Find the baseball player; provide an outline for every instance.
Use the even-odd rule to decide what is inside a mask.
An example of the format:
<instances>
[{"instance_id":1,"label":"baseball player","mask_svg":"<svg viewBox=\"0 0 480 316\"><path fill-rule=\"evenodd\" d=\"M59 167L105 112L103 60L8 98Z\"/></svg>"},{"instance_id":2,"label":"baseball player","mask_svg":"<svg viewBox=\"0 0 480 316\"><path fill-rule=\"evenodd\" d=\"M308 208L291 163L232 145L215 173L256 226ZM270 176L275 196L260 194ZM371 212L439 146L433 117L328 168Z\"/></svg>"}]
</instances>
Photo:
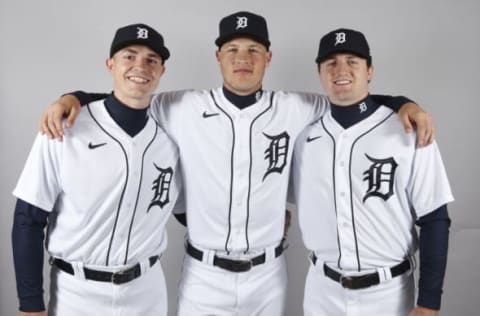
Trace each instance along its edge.
<instances>
[{"instance_id":1,"label":"baseball player","mask_svg":"<svg viewBox=\"0 0 480 316\"><path fill-rule=\"evenodd\" d=\"M368 92L368 83L374 75L368 43L362 33L348 29L339 29L322 36L316 61L322 86L328 95L331 105L323 117L307 128L297 140L293 160L294 193L299 213L299 221L305 245L311 252L311 263L306 281L304 297L304 312L306 316L333 315L412 315L438 315L446 262L450 220L446 206L453 198L440 154L436 143L421 148L416 145L415 134L405 134L397 116L391 110L373 100ZM420 270L419 295L416 305L414 298L414 254L420 246ZM414 225L420 226L419 241Z\"/></svg>"},{"instance_id":2,"label":"baseball player","mask_svg":"<svg viewBox=\"0 0 480 316\"><path fill-rule=\"evenodd\" d=\"M65 133L63 142L53 141L42 135L37 136L23 171L13 193L18 198L15 210L12 237L20 310L22 315L45 315L42 285L44 227L48 229L46 247L52 263L48 315L84 316L89 315L167 315L166 287L159 259L167 244L165 225L179 191L178 152L173 142L147 113L152 93L156 88L164 71L164 61L168 59L169 53L160 34L149 26L142 24L133 24L118 29L112 42L107 67L113 78L114 93L81 109L75 127Z\"/></svg>"},{"instance_id":3,"label":"baseball player","mask_svg":"<svg viewBox=\"0 0 480 316\"><path fill-rule=\"evenodd\" d=\"M151 111L179 147L185 191L188 234L182 277L179 288L178 315L284 315L287 282L283 240L287 188L294 141L305 127L326 110L327 98L317 95L267 91L262 88L263 75L271 60L270 44L266 22L263 17L249 12L237 12L222 19L219 27L220 33L215 43L218 47L217 56L224 80L222 87L205 91L182 91L163 93L154 98ZM54 115L53 123L63 115L62 101L54 108L62 110Z\"/></svg>"}]
</instances>

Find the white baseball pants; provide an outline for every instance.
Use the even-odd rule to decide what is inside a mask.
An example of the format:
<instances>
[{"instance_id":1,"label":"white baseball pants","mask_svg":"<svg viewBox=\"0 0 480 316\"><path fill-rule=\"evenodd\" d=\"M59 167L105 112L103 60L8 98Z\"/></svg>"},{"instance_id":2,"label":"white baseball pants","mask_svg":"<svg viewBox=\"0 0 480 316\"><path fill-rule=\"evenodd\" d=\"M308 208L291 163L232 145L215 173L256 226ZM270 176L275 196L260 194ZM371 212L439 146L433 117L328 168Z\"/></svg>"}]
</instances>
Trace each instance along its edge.
<instances>
[{"instance_id":1,"label":"white baseball pants","mask_svg":"<svg viewBox=\"0 0 480 316\"><path fill-rule=\"evenodd\" d=\"M413 273L407 272L401 275L374 286L363 289L357 289L353 290L343 288L341 284L332 280L324 275L323 266L322 262L317 262L317 265L310 264L309 270L306 279L304 297L304 316L363 316L367 315L390 316L407 316L415 305L415 290Z\"/></svg>"},{"instance_id":2,"label":"white baseball pants","mask_svg":"<svg viewBox=\"0 0 480 316\"><path fill-rule=\"evenodd\" d=\"M285 314L285 309L287 282L287 274L285 256L283 255L256 266L246 272L233 272L205 263L186 255L184 261L181 281L179 287L178 316L266 316L281 316Z\"/></svg>"},{"instance_id":3,"label":"white baseball pants","mask_svg":"<svg viewBox=\"0 0 480 316\"><path fill-rule=\"evenodd\" d=\"M111 283L88 280L64 272L52 265L51 273L50 296L48 310L48 315L53 316L84 316L88 315L117 316L132 316L136 315L149 316L167 316L167 294L164 276L160 262L156 262L153 266L148 269L139 277L127 283L117 285Z\"/></svg>"}]
</instances>

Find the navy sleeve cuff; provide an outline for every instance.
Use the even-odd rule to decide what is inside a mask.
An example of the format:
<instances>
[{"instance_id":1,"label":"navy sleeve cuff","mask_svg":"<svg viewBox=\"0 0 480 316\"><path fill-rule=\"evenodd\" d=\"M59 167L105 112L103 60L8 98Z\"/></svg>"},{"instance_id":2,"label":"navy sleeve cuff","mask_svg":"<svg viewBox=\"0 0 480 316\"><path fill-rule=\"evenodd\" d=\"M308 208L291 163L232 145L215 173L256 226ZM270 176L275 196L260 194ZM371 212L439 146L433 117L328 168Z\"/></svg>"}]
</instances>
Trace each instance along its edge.
<instances>
[{"instance_id":1,"label":"navy sleeve cuff","mask_svg":"<svg viewBox=\"0 0 480 316\"><path fill-rule=\"evenodd\" d=\"M23 312L38 312L45 311L45 306L43 298L43 296L33 296L29 297L19 298L20 305L19 310Z\"/></svg>"},{"instance_id":2,"label":"navy sleeve cuff","mask_svg":"<svg viewBox=\"0 0 480 316\"><path fill-rule=\"evenodd\" d=\"M419 297L418 295L417 305L435 310L439 310L441 305L441 301L442 291L430 291L422 290L420 291L419 292Z\"/></svg>"}]
</instances>

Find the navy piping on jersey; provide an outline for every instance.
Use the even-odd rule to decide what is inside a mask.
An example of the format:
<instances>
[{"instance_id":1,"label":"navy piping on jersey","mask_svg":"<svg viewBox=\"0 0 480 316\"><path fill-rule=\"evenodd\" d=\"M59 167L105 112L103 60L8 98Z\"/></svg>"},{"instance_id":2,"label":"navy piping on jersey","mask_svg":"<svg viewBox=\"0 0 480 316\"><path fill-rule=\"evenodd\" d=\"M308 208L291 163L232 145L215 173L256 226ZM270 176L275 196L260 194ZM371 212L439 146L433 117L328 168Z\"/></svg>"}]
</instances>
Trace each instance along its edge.
<instances>
[{"instance_id":1,"label":"navy piping on jersey","mask_svg":"<svg viewBox=\"0 0 480 316\"><path fill-rule=\"evenodd\" d=\"M113 228L111 236L107 253L106 262L106 266L109 266L109 257L114 237L119 216L120 210L120 208L122 204L125 192L128 181L129 171L129 167L127 155L125 150L122 145L120 141L119 141L106 131L103 127L97 120L94 116L92 112L91 113L90 105L87 105L87 110L88 108L89 113L92 118L102 131L103 131L119 145L124 155L126 163L126 177L125 181L120 198L119 204L117 209Z\"/></svg>"},{"instance_id":2,"label":"navy piping on jersey","mask_svg":"<svg viewBox=\"0 0 480 316\"><path fill-rule=\"evenodd\" d=\"M233 194L232 187L233 189L233 162L234 158L235 140L235 131L233 121L231 117L226 113L226 111L219 106L215 98L212 90L211 89L210 94L215 105L220 111L224 113L229 120L231 125L232 131L232 145L231 154L230 187L229 207L228 216L228 232L227 237L225 243L225 250L228 254L229 253L228 246L228 242L230 237L231 231L231 217Z\"/></svg>"},{"instance_id":3,"label":"navy piping on jersey","mask_svg":"<svg viewBox=\"0 0 480 316\"><path fill-rule=\"evenodd\" d=\"M272 108L274 93L272 91L270 99L270 103L268 107L253 119L250 125L249 146L249 153L250 157L249 166L249 178L247 198L247 214L245 226L245 235L247 246L245 253L249 250L248 227L249 222L250 204L251 183L252 181L252 163L253 159L252 154L252 132L255 121Z\"/></svg>"},{"instance_id":4,"label":"navy piping on jersey","mask_svg":"<svg viewBox=\"0 0 480 316\"><path fill-rule=\"evenodd\" d=\"M145 155L148 150L154 141L157 135L158 131L158 125L155 124L155 131L152 137L152 138L148 144L145 148L142 155L142 161L140 173L140 179L138 188L137 193L137 195L133 212L132 217L129 228L125 256L124 260L124 264L128 263L127 262L129 249L130 238L137 209L139 198L140 193L142 184Z\"/></svg>"},{"instance_id":5,"label":"navy piping on jersey","mask_svg":"<svg viewBox=\"0 0 480 316\"><path fill-rule=\"evenodd\" d=\"M327 129L325 126L324 121L324 117L322 116L321 120L322 126L325 131L330 137L332 141L333 145L333 149L332 170L333 192L333 196L335 213L337 221L338 222L337 200L336 197L336 181L335 172L336 168L335 167L336 157L335 152L336 154L336 143L334 138L332 134ZM337 233L337 245L339 253L338 262L337 260L337 264L341 269L340 262L341 264L342 250L341 243L338 228L336 229Z\"/></svg>"},{"instance_id":6,"label":"navy piping on jersey","mask_svg":"<svg viewBox=\"0 0 480 316\"><path fill-rule=\"evenodd\" d=\"M350 203L352 219L352 223L354 235L355 244L357 261L357 268L360 273L361 269L361 265L360 260L358 243L356 231L354 212L352 192L352 159L353 151L354 147L358 140L382 124L391 117L394 113L394 112L390 113L390 114L377 124L362 134L357 137L352 144L350 151L349 168L349 172L350 194Z\"/></svg>"}]
</instances>

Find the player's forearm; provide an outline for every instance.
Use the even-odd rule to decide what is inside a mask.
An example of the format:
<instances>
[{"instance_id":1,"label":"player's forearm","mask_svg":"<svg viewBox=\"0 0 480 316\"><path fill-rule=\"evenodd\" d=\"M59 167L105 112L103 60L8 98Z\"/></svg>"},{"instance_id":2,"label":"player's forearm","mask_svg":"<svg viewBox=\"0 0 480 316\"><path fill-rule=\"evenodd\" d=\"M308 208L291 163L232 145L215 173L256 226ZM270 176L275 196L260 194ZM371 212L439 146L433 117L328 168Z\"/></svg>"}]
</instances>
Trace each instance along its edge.
<instances>
[{"instance_id":1,"label":"player's forearm","mask_svg":"<svg viewBox=\"0 0 480 316\"><path fill-rule=\"evenodd\" d=\"M404 96L400 96L380 95L371 95L371 96L375 102L382 105L382 104L388 107L397 113L403 105L409 102L415 103L415 102Z\"/></svg>"},{"instance_id":2,"label":"player's forearm","mask_svg":"<svg viewBox=\"0 0 480 316\"><path fill-rule=\"evenodd\" d=\"M447 210L446 204L435 211L421 218L417 223L420 227L420 266L419 291L417 305L436 310L439 310L441 305L441 298L447 260L449 231L450 221Z\"/></svg>"},{"instance_id":3,"label":"player's forearm","mask_svg":"<svg viewBox=\"0 0 480 316\"><path fill-rule=\"evenodd\" d=\"M15 207L14 220L12 231L12 243L14 263L17 285L17 292L20 302L20 310L24 312L38 312L46 310L43 298L43 252L44 228L47 222L48 213L19 199Z\"/></svg>"},{"instance_id":4,"label":"player's forearm","mask_svg":"<svg viewBox=\"0 0 480 316\"><path fill-rule=\"evenodd\" d=\"M78 100L82 106L87 104L98 100L104 99L110 94L104 93L89 93L82 91L73 91L75 92L71 92L67 93L67 94L75 96Z\"/></svg>"}]
</instances>

